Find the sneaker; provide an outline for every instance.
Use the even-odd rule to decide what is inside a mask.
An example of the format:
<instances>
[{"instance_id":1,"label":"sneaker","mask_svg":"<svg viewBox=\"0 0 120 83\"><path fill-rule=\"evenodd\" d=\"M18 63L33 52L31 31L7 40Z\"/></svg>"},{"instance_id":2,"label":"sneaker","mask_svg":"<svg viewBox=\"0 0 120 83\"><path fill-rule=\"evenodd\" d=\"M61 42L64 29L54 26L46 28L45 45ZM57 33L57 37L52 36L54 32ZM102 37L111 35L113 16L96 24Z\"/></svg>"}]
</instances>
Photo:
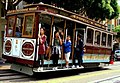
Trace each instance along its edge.
<instances>
[{"instance_id":1,"label":"sneaker","mask_svg":"<svg viewBox=\"0 0 120 83\"><path fill-rule=\"evenodd\" d=\"M72 68L75 68L75 65L73 65Z\"/></svg>"},{"instance_id":2,"label":"sneaker","mask_svg":"<svg viewBox=\"0 0 120 83\"><path fill-rule=\"evenodd\" d=\"M41 71L43 71L43 67L41 67Z\"/></svg>"},{"instance_id":3,"label":"sneaker","mask_svg":"<svg viewBox=\"0 0 120 83\"><path fill-rule=\"evenodd\" d=\"M66 68L69 68L69 65L66 65Z\"/></svg>"},{"instance_id":4,"label":"sneaker","mask_svg":"<svg viewBox=\"0 0 120 83\"><path fill-rule=\"evenodd\" d=\"M55 70L59 69L56 67L51 68L54 70Z\"/></svg>"},{"instance_id":5,"label":"sneaker","mask_svg":"<svg viewBox=\"0 0 120 83\"><path fill-rule=\"evenodd\" d=\"M56 70L59 68L55 67L55 71Z\"/></svg>"},{"instance_id":6,"label":"sneaker","mask_svg":"<svg viewBox=\"0 0 120 83\"><path fill-rule=\"evenodd\" d=\"M78 67L81 68L85 68L82 66Z\"/></svg>"},{"instance_id":7,"label":"sneaker","mask_svg":"<svg viewBox=\"0 0 120 83\"><path fill-rule=\"evenodd\" d=\"M78 64L76 67L76 68L80 68Z\"/></svg>"},{"instance_id":8,"label":"sneaker","mask_svg":"<svg viewBox=\"0 0 120 83\"><path fill-rule=\"evenodd\" d=\"M70 66L65 66L64 69L68 69L69 67Z\"/></svg>"},{"instance_id":9,"label":"sneaker","mask_svg":"<svg viewBox=\"0 0 120 83\"><path fill-rule=\"evenodd\" d=\"M55 67L53 67L52 70L55 70Z\"/></svg>"},{"instance_id":10,"label":"sneaker","mask_svg":"<svg viewBox=\"0 0 120 83\"><path fill-rule=\"evenodd\" d=\"M37 70L39 73L39 71L43 71L43 67L39 67Z\"/></svg>"}]
</instances>

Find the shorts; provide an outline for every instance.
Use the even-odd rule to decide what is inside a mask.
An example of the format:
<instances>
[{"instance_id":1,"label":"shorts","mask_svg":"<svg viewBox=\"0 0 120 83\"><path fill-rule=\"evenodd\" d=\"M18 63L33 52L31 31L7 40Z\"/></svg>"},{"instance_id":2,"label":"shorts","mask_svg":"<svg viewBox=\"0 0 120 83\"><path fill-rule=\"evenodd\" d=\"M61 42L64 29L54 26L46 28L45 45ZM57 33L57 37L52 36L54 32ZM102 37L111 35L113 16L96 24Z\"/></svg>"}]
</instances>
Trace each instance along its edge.
<instances>
[{"instance_id":1,"label":"shorts","mask_svg":"<svg viewBox=\"0 0 120 83\"><path fill-rule=\"evenodd\" d=\"M69 61L69 59L71 52L67 52L69 53L65 53L65 57L66 61Z\"/></svg>"}]
</instances>

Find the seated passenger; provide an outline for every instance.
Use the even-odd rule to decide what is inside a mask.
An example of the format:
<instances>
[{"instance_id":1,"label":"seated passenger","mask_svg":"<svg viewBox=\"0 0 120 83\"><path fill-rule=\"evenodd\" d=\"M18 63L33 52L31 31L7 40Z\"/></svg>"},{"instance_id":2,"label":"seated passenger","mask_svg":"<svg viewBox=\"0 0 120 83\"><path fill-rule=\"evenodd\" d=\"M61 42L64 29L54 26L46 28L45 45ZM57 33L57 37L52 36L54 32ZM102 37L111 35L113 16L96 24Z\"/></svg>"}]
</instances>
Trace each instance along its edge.
<instances>
[{"instance_id":1,"label":"seated passenger","mask_svg":"<svg viewBox=\"0 0 120 83\"><path fill-rule=\"evenodd\" d=\"M64 50L66 63L66 68L70 67L69 66L69 60L71 52L71 43L70 36L67 36L67 38L63 44L64 46Z\"/></svg>"},{"instance_id":2,"label":"seated passenger","mask_svg":"<svg viewBox=\"0 0 120 83\"><path fill-rule=\"evenodd\" d=\"M21 37L21 34L20 29L21 28L17 27L16 28L15 36L17 37Z\"/></svg>"},{"instance_id":3,"label":"seated passenger","mask_svg":"<svg viewBox=\"0 0 120 83\"><path fill-rule=\"evenodd\" d=\"M8 35L12 35L13 31L12 28L9 28L8 31Z\"/></svg>"}]
</instances>

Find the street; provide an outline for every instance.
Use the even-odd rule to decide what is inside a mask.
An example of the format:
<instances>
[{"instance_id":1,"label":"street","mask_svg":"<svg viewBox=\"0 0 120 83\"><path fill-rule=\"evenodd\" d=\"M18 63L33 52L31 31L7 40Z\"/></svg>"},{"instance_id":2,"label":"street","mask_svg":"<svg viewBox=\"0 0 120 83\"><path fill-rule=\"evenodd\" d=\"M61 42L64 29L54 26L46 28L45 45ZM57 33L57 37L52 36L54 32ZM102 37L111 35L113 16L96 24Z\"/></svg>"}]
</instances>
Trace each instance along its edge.
<instances>
[{"instance_id":1,"label":"street","mask_svg":"<svg viewBox=\"0 0 120 83\"><path fill-rule=\"evenodd\" d=\"M33 76L30 76L26 75L13 71L12 71L9 69L1 69L1 66L0 69L0 83L1 83L5 82L3 83L16 82L14 83L18 82L22 82L22 83L24 82L29 83L27 82L34 83L32 82L43 83L120 83L120 62L115 62L114 65L107 66L103 68L87 69L81 69L77 70L65 71L58 72L42 73L37 73Z\"/></svg>"}]
</instances>

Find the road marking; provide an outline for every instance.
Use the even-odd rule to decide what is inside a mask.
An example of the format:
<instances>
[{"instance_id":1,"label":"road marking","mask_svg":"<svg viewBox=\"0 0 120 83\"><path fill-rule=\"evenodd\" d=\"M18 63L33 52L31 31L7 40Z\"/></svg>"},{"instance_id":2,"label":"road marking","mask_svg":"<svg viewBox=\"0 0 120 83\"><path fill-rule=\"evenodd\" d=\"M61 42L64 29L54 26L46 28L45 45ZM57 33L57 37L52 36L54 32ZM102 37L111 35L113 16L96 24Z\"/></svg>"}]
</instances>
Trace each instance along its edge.
<instances>
[{"instance_id":1,"label":"road marking","mask_svg":"<svg viewBox=\"0 0 120 83\"><path fill-rule=\"evenodd\" d=\"M110 82L114 83L113 80L116 81L117 81L116 83L119 83L117 82L119 81L120 82L120 75L116 75L118 76L115 76L103 79L90 82L88 83L102 83L102 82L106 83ZM118 79L119 79L119 80L118 80Z\"/></svg>"},{"instance_id":2,"label":"road marking","mask_svg":"<svg viewBox=\"0 0 120 83\"><path fill-rule=\"evenodd\" d=\"M115 71L111 70L106 70L104 71L99 71L85 74L74 76L70 76L66 77L62 78L64 77L54 79L44 80L39 81L36 83L57 83L55 82L59 83L69 81L81 79L86 78L93 77L104 74L112 73L116 72L120 72L120 70L113 70Z\"/></svg>"}]
</instances>

